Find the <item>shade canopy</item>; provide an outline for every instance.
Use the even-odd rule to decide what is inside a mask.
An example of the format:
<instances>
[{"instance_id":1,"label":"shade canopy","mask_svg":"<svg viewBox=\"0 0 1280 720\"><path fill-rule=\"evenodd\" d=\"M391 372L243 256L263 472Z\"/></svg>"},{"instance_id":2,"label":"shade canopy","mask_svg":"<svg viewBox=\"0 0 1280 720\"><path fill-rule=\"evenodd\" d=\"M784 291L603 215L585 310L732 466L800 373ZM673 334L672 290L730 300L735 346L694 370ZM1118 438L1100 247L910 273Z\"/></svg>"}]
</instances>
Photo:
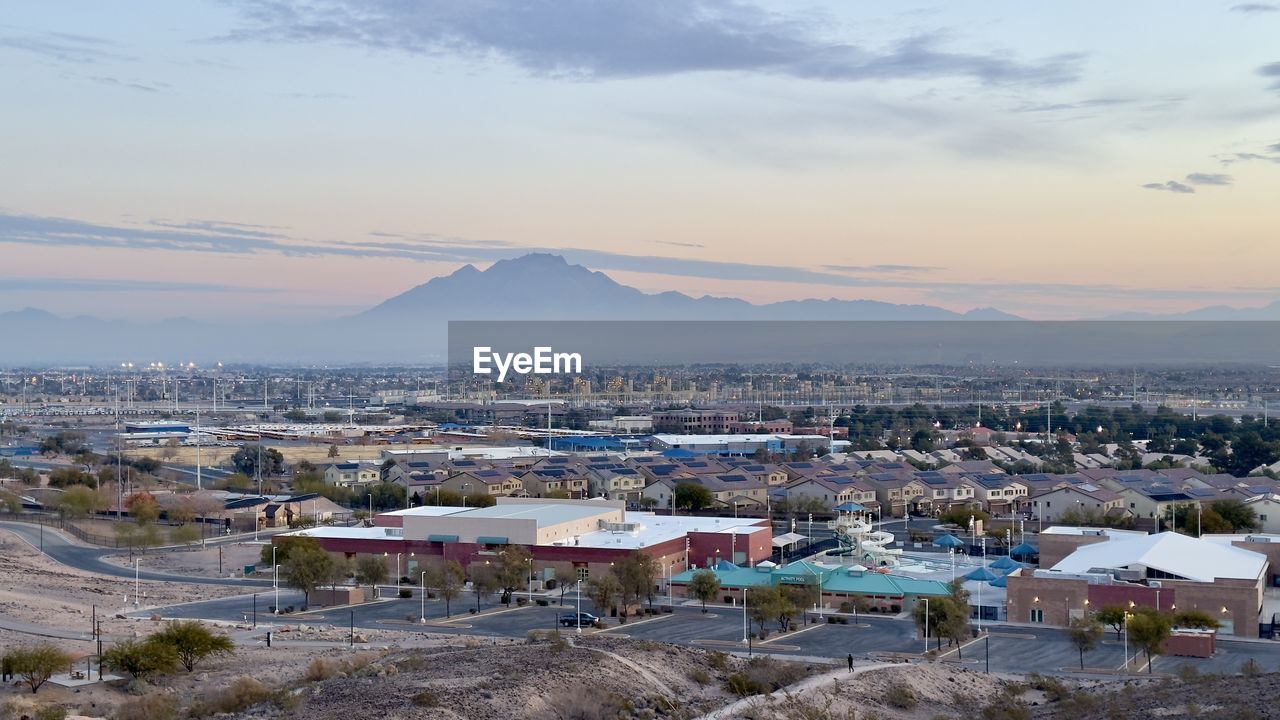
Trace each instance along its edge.
<instances>
[{"instance_id":1,"label":"shade canopy","mask_svg":"<svg viewBox=\"0 0 1280 720\"><path fill-rule=\"evenodd\" d=\"M951 548L957 548L964 547L964 542L952 535L946 534L934 540L933 544L938 547Z\"/></svg>"},{"instance_id":2,"label":"shade canopy","mask_svg":"<svg viewBox=\"0 0 1280 720\"><path fill-rule=\"evenodd\" d=\"M1038 556L1038 549L1034 546L1026 543L1022 543L1014 547L1010 552L1010 556L1017 556L1021 557L1034 556Z\"/></svg>"},{"instance_id":3,"label":"shade canopy","mask_svg":"<svg viewBox=\"0 0 1280 720\"><path fill-rule=\"evenodd\" d=\"M964 576L966 580L989 582L998 578L996 574L984 567L980 567L971 571Z\"/></svg>"},{"instance_id":4,"label":"shade canopy","mask_svg":"<svg viewBox=\"0 0 1280 720\"><path fill-rule=\"evenodd\" d=\"M990 567L994 569L1005 570L1013 570L1022 567L1022 565L1008 556L1003 556L990 564Z\"/></svg>"},{"instance_id":5,"label":"shade canopy","mask_svg":"<svg viewBox=\"0 0 1280 720\"><path fill-rule=\"evenodd\" d=\"M988 582L992 587L998 587L1003 588L1007 587L1007 576L1000 576Z\"/></svg>"}]
</instances>

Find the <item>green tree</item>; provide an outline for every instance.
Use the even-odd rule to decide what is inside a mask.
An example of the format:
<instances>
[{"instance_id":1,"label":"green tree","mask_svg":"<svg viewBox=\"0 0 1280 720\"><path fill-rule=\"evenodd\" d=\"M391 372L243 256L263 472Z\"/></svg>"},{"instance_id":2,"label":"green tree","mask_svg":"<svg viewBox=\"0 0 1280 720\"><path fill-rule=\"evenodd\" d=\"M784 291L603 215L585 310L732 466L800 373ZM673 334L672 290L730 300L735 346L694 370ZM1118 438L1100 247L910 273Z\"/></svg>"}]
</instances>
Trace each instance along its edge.
<instances>
[{"instance_id":1,"label":"green tree","mask_svg":"<svg viewBox=\"0 0 1280 720\"><path fill-rule=\"evenodd\" d=\"M193 525L182 525L172 528L169 533L170 541L176 545L191 545L199 541L201 537L199 529Z\"/></svg>"},{"instance_id":2,"label":"green tree","mask_svg":"<svg viewBox=\"0 0 1280 720\"><path fill-rule=\"evenodd\" d=\"M493 593L501 587L501 582L498 577L496 568L492 565L473 562L470 567L472 589L475 595L476 603L476 613L480 610L482 597Z\"/></svg>"},{"instance_id":3,"label":"green tree","mask_svg":"<svg viewBox=\"0 0 1280 720\"><path fill-rule=\"evenodd\" d=\"M279 450L256 444L241 446L232 457L230 462L233 468L248 477L255 477L259 469L259 456L261 456L261 464L260 471L262 476L277 475L284 474L284 457Z\"/></svg>"},{"instance_id":4,"label":"green tree","mask_svg":"<svg viewBox=\"0 0 1280 720\"><path fill-rule=\"evenodd\" d=\"M706 603L716 597L720 590L721 584L718 577L713 571L704 568L694 572L686 589L688 595L701 601L702 613L706 613Z\"/></svg>"},{"instance_id":5,"label":"green tree","mask_svg":"<svg viewBox=\"0 0 1280 720\"><path fill-rule=\"evenodd\" d=\"M1135 612L1130 614L1128 621L1128 635L1131 642L1148 656L1148 673L1153 672L1152 668L1154 655L1162 654L1164 641L1171 635L1172 623L1170 616L1159 612L1152 608L1140 608Z\"/></svg>"},{"instance_id":6,"label":"green tree","mask_svg":"<svg viewBox=\"0 0 1280 720\"><path fill-rule=\"evenodd\" d=\"M1258 519L1255 510L1240 500L1232 499L1221 499L1210 503L1209 507L1228 524L1234 531L1258 529Z\"/></svg>"},{"instance_id":7,"label":"green tree","mask_svg":"<svg viewBox=\"0 0 1280 720\"><path fill-rule=\"evenodd\" d=\"M178 663L178 653L172 646L149 639L144 640L128 639L118 642L102 653L102 663L113 670L127 673L135 679L144 679L157 673L170 672Z\"/></svg>"},{"instance_id":8,"label":"green tree","mask_svg":"<svg viewBox=\"0 0 1280 720\"><path fill-rule=\"evenodd\" d=\"M362 556L356 562L355 571L356 583L375 587L386 582L389 576L385 558L383 556L370 554Z\"/></svg>"},{"instance_id":9,"label":"green tree","mask_svg":"<svg viewBox=\"0 0 1280 720\"><path fill-rule=\"evenodd\" d=\"M1115 631L1117 640L1120 639L1124 629L1128 611L1125 607L1118 605L1105 605L1096 612L1094 616L1098 622L1110 627Z\"/></svg>"},{"instance_id":10,"label":"green tree","mask_svg":"<svg viewBox=\"0 0 1280 720\"><path fill-rule=\"evenodd\" d=\"M515 590L522 587L526 587L531 577L531 561L532 557L528 549L522 545L506 545L496 554L495 576L502 593L502 602L509 606Z\"/></svg>"},{"instance_id":11,"label":"green tree","mask_svg":"<svg viewBox=\"0 0 1280 720\"><path fill-rule=\"evenodd\" d=\"M782 591L776 586L751 587L747 592L747 612L750 619L757 624L759 632L763 637L766 622L779 616L785 604Z\"/></svg>"},{"instance_id":12,"label":"green tree","mask_svg":"<svg viewBox=\"0 0 1280 720\"><path fill-rule=\"evenodd\" d=\"M434 558L428 563L426 580L429 587L434 588L445 602L446 606L446 617L451 617L451 601L460 595L465 579L465 572L461 565L455 560L448 560L441 558Z\"/></svg>"},{"instance_id":13,"label":"green tree","mask_svg":"<svg viewBox=\"0 0 1280 720\"><path fill-rule=\"evenodd\" d=\"M148 640L170 646L182 665L188 672L192 672L197 664L206 658L217 655L227 655L234 652L234 642L228 637L211 631L198 621L187 620L171 622L163 629L153 634Z\"/></svg>"},{"instance_id":14,"label":"green tree","mask_svg":"<svg viewBox=\"0 0 1280 720\"><path fill-rule=\"evenodd\" d=\"M72 662L72 658L65 652L52 644L44 643L39 645L19 647L11 650L4 656L4 664L28 686L33 694L37 693L40 687L47 682L53 674L64 669Z\"/></svg>"},{"instance_id":15,"label":"green tree","mask_svg":"<svg viewBox=\"0 0 1280 720\"><path fill-rule=\"evenodd\" d=\"M638 600L646 599L652 609L655 590L659 574L659 567L656 559L642 553L633 553L614 567L613 572L617 576L622 587L624 596Z\"/></svg>"},{"instance_id":16,"label":"green tree","mask_svg":"<svg viewBox=\"0 0 1280 720\"><path fill-rule=\"evenodd\" d=\"M709 507L713 504L714 500L713 496L709 489L697 483L691 482L678 482L673 491L673 496L676 507L696 511Z\"/></svg>"},{"instance_id":17,"label":"green tree","mask_svg":"<svg viewBox=\"0 0 1280 720\"><path fill-rule=\"evenodd\" d=\"M1099 643L1104 632L1102 624L1095 617L1084 617L1080 618L1073 618L1070 622L1068 629L1069 638L1078 651L1081 671L1084 671L1084 653L1093 651Z\"/></svg>"},{"instance_id":18,"label":"green tree","mask_svg":"<svg viewBox=\"0 0 1280 720\"><path fill-rule=\"evenodd\" d=\"M301 543L292 548L287 559L282 563L282 573L287 585L302 592L305 596L309 596L317 587L334 581L337 569L334 558L327 552L312 538L302 538L311 542Z\"/></svg>"},{"instance_id":19,"label":"green tree","mask_svg":"<svg viewBox=\"0 0 1280 720\"><path fill-rule=\"evenodd\" d=\"M1210 630L1219 628L1220 623L1208 612L1195 608L1176 612L1171 619L1173 626L1181 628Z\"/></svg>"},{"instance_id":20,"label":"green tree","mask_svg":"<svg viewBox=\"0 0 1280 720\"><path fill-rule=\"evenodd\" d=\"M331 444L328 449L327 456L329 458L335 458L339 457L339 450L337 445Z\"/></svg>"},{"instance_id":21,"label":"green tree","mask_svg":"<svg viewBox=\"0 0 1280 720\"><path fill-rule=\"evenodd\" d=\"M615 600L622 592L621 584L613 573L608 573L590 581L588 588L588 595L592 600L598 613L603 616L615 605Z\"/></svg>"},{"instance_id":22,"label":"green tree","mask_svg":"<svg viewBox=\"0 0 1280 720\"><path fill-rule=\"evenodd\" d=\"M87 485L75 485L68 488L58 500L57 507L60 513L67 517L74 518L85 518L109 507L109 500L99 491Z\"/></svg>"},{"instance_id":23,"label":"green tree","mask_svg":"<svg viewBox=\"0 0 1280 720\"><path fill-rule=\"evenodd\" d=\"M272 563L274 546L274 559L277 564L284 564L289 558L291 553L298 548L311 545L319 545L314 538L292 535L278 535L272 539L272 544L264 545L260 552L260 563L268 566Z\"/></svg>"}]
</instances>

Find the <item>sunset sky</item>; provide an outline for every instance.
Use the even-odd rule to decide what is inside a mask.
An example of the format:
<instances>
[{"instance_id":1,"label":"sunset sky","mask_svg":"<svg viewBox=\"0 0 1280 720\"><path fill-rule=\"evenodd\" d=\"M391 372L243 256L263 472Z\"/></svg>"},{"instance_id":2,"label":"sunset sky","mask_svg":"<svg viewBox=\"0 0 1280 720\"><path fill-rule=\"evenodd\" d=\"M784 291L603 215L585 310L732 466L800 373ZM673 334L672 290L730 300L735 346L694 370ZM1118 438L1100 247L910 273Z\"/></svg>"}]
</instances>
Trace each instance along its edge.
<instances>
[{"instance_id":1,"label":"sunset sky","mask_svg":"<svg viewBox=\"0 0 1280 720\"><path fill-rule=\"evenodd\" d=\"M0 312L26 307L106 317L310 317L353 313L468 262L481 266L535 249L553 251L643 290L738 296L757 302L816 297L936 304L958 311L987 305L1032 318L1089 318L1129 310L1169 312L1216 304L1259 306L1280 299L1280 3L1198 2L776 2L404 0L153 0L127 3L79 2L9 3L0 19Z\"/></svg>"}]
</instances>

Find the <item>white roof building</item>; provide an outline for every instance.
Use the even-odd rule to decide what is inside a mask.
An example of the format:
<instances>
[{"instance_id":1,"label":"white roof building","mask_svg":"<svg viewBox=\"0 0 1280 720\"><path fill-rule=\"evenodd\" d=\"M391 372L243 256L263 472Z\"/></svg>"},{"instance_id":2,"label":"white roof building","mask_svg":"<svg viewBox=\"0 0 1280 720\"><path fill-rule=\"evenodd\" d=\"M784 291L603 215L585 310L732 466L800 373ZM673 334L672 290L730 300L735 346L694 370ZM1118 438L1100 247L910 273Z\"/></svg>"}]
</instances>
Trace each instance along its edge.
<instances>
[{"instance_id":1,"label":"white roof building","mask_svg":"<svg viewBox=\"0 0 1280 720\"><path fill-rule=\"evenodd\" d=\"M1148 570L1155 570L1172 578L1211 583L1218 579L1239 579L1257 581L1267 569L1267 558L1263 554L1234 547L1228 544L1194 538L1171 532L1138 536L1109 535L1109 541L1083 546L1050 568L1055 573L1091 573L1119 569L1138 570L1146 576Z\"/></svg>"}]
</instances>

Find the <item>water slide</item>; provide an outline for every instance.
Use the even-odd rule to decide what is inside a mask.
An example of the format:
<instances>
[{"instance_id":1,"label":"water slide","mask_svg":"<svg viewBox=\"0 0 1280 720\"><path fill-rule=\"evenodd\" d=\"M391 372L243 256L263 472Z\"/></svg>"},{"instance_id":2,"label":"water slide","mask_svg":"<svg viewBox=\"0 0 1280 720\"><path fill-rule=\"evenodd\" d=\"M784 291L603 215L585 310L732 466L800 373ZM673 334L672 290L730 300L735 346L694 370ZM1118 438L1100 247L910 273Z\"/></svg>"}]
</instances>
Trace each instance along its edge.
<instances>
[{"instance_id":1,"label":"water slide","mask_svg":"<svg viewBox=\"0 0 1280 720\"><path fill-rule=\"evenodd\" d=\"M903 550L888 547L895 539L892 533L874 529L863 514L841 512L835 521L829 522L828 526L839 540L842 546L840 550L828 551L827 556L854 556L869 566L897 566Z\"/></svg>"}]
</instances>

